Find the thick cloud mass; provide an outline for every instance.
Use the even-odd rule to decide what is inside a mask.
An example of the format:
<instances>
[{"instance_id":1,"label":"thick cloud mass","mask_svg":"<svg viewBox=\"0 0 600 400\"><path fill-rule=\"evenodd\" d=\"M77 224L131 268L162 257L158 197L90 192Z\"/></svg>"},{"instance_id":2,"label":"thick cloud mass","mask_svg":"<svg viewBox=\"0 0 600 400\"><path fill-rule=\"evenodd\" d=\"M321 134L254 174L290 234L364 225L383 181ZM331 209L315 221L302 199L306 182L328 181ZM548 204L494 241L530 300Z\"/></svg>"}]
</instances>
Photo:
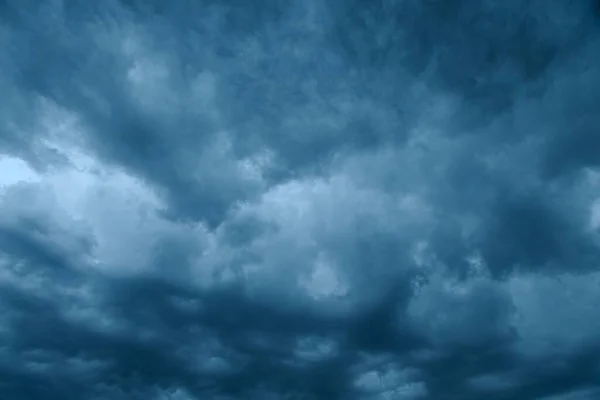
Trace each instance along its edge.
<instances>
[{"instance_id":1,"label":"thick cloud mass","mask_svg":"<svg viewBox=\"0 0 600 400\"><path fill-rule=\"evenodd\" d=\"M0 367L0 400L84 400L314 399L590 400L600 398L600 6L592 1L398 0L300 1L8 0L0 2Z\"/></svg>"}]
</instances>

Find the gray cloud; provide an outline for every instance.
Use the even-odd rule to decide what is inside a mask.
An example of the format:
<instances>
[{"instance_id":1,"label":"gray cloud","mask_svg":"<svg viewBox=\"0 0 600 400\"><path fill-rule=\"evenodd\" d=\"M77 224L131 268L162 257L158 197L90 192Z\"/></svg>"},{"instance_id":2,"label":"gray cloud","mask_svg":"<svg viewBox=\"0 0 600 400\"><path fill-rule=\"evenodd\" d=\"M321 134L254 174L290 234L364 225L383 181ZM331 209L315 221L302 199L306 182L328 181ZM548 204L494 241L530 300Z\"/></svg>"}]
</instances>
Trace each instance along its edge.
<instances>
[{"instance_id":1,"label":"gray cloud","mask_svg":"<svg viewBox=\"0 0 600 400\"><path fill-rule=\"evenodd\" d=\"M72 0L43 2L5 1L0 6L0 91L0 343L0 398L5 399L391 399L591 399L597 397L600 378L600 325L596 322L600 257L600 184L598 124L598 8L595 2L438 1L228 2L108 1L98 5Z\"/></svg>"}]
</instances>

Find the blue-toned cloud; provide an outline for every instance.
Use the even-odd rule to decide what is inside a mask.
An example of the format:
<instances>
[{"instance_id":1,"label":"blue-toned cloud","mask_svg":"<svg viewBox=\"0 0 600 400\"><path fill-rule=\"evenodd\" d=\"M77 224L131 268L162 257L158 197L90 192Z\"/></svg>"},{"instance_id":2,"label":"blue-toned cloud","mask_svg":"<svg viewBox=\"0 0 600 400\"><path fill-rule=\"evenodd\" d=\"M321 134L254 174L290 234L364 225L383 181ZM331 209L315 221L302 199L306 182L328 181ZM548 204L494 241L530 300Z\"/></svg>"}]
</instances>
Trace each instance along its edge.
<instances>
[{"instance_id":1,"label":"blue-toned cloud","mask_svg":"<svg viewBox=\"0 0 600 400\"><path fill-rule=\"evenodd\" d=\"M594 67L600 58L598 8L595 2L391 1L110 1L94 4L80 0L6 1L0 5L0 246L0 399L334 399L505 399L586 400L598 397L600 376L600 326L597 315L600 256L600 136L598 129L600 78Z\"/></svg>"}]
</instances>

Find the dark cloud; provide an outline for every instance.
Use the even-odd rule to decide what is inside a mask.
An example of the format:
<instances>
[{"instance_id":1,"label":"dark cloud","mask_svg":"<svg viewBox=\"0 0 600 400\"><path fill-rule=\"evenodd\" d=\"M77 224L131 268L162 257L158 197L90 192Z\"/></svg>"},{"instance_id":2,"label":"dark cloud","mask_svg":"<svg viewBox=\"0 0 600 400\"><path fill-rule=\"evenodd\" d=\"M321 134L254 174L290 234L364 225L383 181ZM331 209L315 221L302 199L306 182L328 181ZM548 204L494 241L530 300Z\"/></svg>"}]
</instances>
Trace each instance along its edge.
<instances>
[{"instance_id":1,"label":"dark cloud","mask_svg":"<svg viewBox=\"0 0 600 400\"><path fill-rule=\"evenodd\" d=\"M507 399L586 400L600 396L600 325L595 306L600 300L600 135L597 131L600 77L594 67L600 56L597 2L393 1L108 1L96 4L77 0L35 2L10 0L0 3L0 92L0 315L0 398L5 399L374 399Z\"/></svg>"}]
</instances>

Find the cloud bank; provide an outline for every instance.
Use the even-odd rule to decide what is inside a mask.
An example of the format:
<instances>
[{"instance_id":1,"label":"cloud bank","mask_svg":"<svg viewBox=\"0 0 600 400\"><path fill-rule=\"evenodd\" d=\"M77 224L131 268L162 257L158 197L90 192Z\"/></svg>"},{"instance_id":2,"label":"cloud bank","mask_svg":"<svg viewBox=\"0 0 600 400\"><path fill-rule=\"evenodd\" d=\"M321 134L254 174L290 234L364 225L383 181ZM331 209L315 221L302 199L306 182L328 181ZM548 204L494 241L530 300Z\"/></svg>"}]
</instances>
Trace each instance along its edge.
<instances>
[{"instance_id":1,"label":"cloud bank","mask_svg":"<svg viewBox=\"0 0 600 400\"><path fill-rule=\"evenodd\" d=\"M81 0L7 1L0 5L0 212L0 399L154 399L158 400L235 399L491 399L587 400L600 397L600 219L600 75L595 67L600 60L599 6L594 1L361 1L107 1L95 4Z\"/></svg>"}]
</instances>

